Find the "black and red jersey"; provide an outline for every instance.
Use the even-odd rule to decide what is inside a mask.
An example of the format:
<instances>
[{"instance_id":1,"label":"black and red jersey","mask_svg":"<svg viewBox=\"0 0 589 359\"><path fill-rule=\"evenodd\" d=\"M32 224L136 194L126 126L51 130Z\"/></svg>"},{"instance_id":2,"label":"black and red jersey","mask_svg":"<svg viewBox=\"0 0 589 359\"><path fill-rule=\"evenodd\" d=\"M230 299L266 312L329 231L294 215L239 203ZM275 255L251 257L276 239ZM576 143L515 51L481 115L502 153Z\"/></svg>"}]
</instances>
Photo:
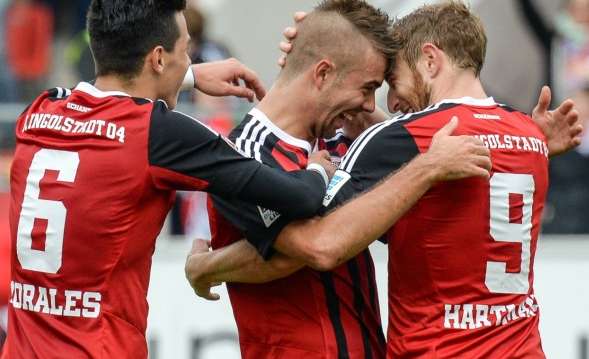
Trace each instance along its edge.
<instances>
[{"instance_id":1,"label":"black and red jersey","mask_svg":"<svg viewBox=\"0 0 589 359\"><path fill-rule=\"evenodd\" d=\"M383 358L385 354L385 339L382 331L374 275L374 266L370 254L367 250L331 272L317 272L307 267L285 278L262 284L249 284L231 283L227 285L238 329L242 356L246 358ZM266 259L272 255L274 241L280 230L293 219L281 213L212 196L209 207L213 248L223 247L246 237ZM276 126L259 110L253 109L229 136L243 153L274 167L288 171L305 168L311 147L308 142L292 137ZM329 141L332 149L341 150L348 141L341 136ZM267 188L271 193L275 188ZM332 152L336 156L342 153Z\"/></svg>"},{"instance_id":2,"label":"black and red jersey","mask_svg":"<svg viewBox=\"0 0 589 359\"><path fill-rule=\"evenodd\" d=\"M169 109L164 102L131 97L121 92L103 92L88 83L81 83L73 90L58 88L47 91L34 101L17 120L16 129L17 144L11 171L10 221L12 249L11 295L9 310L9 331L4 354L11 358L131 358L147 358L145 334L148 307L146 299L155 240L161 229L176 189L199 190L248 201L296 216L311 216L320 205L325 188L321 175L307 171L286 174L241 155L230 142L194 119ZM270 185L278 192L269 194L265 189Z\"/></svg>"},{"instance_id":3,"label":"black and red jersey","mask_svg":"<svg viewBox=\"0 0 589 359\"><path fill-rule=\"evenodd\" d=\"M464 99L443 101L424 110L373 126L363 133L354 143L344 158L329 187L324 204L331 208L370 188L418 154L427 151L434 134L455 115L461 120L455 134L477 136L491 150L492 168L490 180L475 178L437 184L403 217L386 234L389 248L389 313L387 345L387 358L544 358L538 328L539 316L538 307L533 288L533 263L548 183L548 151L544 135L529 117L508 107L496 104L491 98L483 100Z\"/></svg>"}]
</instances>

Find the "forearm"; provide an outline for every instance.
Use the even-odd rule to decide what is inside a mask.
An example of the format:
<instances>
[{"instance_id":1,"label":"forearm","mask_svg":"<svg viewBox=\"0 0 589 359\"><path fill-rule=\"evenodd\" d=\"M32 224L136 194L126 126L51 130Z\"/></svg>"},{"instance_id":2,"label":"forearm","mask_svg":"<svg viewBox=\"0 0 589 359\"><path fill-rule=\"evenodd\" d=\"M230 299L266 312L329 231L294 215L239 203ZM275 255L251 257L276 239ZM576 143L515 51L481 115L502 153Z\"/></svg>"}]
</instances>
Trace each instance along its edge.
<instances>
[{"instance_id":1,"label":"forearm","mask_svg":"<svg viewBox=\"0 0 589 359\"><path fill-rule=\"evenodd\" d=\"M372 190L340 207L325 217L295 222L286 227L280 234L274 246L277 250L303 261L313 268L320 270L329 270L350 259L365 249L371 243L383 234L421 198L434 182L433 164L424 156L419 156L393 175L386 179Z\"/></svg>"},{"instance_id":2,"label":"forearm","mask_svg":"<svg viewBox=\"0 0 589 359\"><path fill-rule=\"evenodd\" d=\"M205 283L226 282L259 283L267 282L287 276L291 274L304 266L304 263L297 261L282 254L278 253L272 257L269 261L264 261L262 257L258 254L255 248L245 240L241 240L228 246L210 252L193 254L189 259L187 274L191 283L198 282Z\"/></svg>"}]
</instances>

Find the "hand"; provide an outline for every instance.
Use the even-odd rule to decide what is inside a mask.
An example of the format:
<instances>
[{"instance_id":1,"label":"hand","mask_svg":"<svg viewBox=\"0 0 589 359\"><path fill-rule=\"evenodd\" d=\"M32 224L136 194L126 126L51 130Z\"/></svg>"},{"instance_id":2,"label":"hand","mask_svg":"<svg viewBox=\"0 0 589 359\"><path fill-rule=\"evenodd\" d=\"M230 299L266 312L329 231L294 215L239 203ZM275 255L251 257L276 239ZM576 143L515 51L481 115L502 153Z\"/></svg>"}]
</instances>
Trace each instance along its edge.
<instances>
[{"instance_id":1,"label":"hand","mask_svg":"<svg viewBox=\"0 0 589 359\"><path fill-rule=\"evenodd\" d=\"M292 42L296 37L297 33L296 24L300 23L306 16L308 14L305 12L296 12L294 15L295 27L288 27L284 29L283 34L286 40L280 42L280 49L284 54L279 58L278 63L279 67L284 67L286 63L286 56L291 52L292 48Z\"/></svg>"},{"instance_id":2,"label":"hand","mask_svg":"<svg viewBox=\"0 0 589 359\"><path fill-rule=\"evenodd\" d=\"M220 283L212 283L202 280L199 262L203 260L208 255L210 246L210 242L202 239L195 239L193 242L192 247L185 264L185 275L196 295L207 300L216 301L220 299L219 294L211 292L212 287L220 285Z\"/></svg>"},{"instance_id":3,"label":"hand","mask_svg":"<svg viewBox=\"0 0 589 359\"><path fill-rule=\"evenodd\" d=\"M314 163L318 164L324 168L326 172L329 179L333 177L337 168L336 167L331 160L331 156L330 156L328 151L322 150L310 154L308 161L309 164Z\"/></svg>"},{"instance_id":4,"label":"hand","mask_svg":"<svg viewBox=\"0 0 589 359\"><path fill-rule=\"evenodd\" d=\"M195 78L195 86L199 91L212 96L234 96L248 99L252 103L256 97L260 101L265 95L266 91L257 75L251 70L237 60L232 58L227 60L191 65ZM245 87L240 84L240 80L244 82Z\"/></svg>"},{"instance_id":5,"label":"hand","mask_svg":"<svg viewBox=\"0 0 589 359\"><path fill-rule=\"evenodd\" d=\"M429 156L430 165L437 169L433 180L438 181L456 180L476 176L488 179L491 166L490 152L479 139L471 136L451 136L458 125L458 119L454 116L450 122L440 129L433 137L432 142L428 151L424 156Z\"/></svg>"},{"instance_id":6,"label":"hand","mask_svg":"<svg viewBox=\"0 0 589 359\"><path fill-rule=\"evenodd\" d=\"M544 86L541 91L537 104L532 113L532 117L534 121L540 128L546 137L550 156L552 157L566 152L577 146L581 143L581 135L583 127L579 118L579 114L573 101L569 99L565 100L558 108L552 111L547 110L551 101L551 92L549 86Z\"/></svg>"}]
</instances>

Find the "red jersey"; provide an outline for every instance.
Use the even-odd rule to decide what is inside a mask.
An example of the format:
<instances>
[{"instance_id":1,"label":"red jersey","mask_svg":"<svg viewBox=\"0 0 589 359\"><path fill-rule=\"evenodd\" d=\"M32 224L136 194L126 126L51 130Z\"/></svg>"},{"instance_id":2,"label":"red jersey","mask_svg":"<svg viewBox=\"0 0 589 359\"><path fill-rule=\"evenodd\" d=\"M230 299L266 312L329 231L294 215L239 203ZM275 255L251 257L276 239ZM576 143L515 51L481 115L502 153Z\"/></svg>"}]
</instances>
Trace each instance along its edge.
<instances>
[{"instance_id":1,"label":"red jersey","mask_svg":"<svg viewBox=\"0 0 589 359\"><path fill-rule=\"evenodd\" d=\"M264 284L227 283L227 287L238 329L242 357L247 359L270 358L383 358L385 354L385 339L382 331L374 275L374 266L370 254L367 250L331 272L318 272L306 267L287 277ZM246 237L266 259L273 254L272 245L279 232L291 219L281 213L212 196L213 200L209 202L209 216L211 224L212 244L214 248L223 247ZM274 167L289 171L306 167L308 154L312 149L308 142L292 137L277 127L259 110L253 109L230 136L242 152ZM345 151L345 138L338 136L332 140L324 141L324 146Z\"/></svg>"},{"instance_id":2,"label":"red jersey","mask_svg":"<svg viewBox=\"0 0 589 359\"><path fill-rule=\"evenodd\" d=\"M44 92L19 118L16 125L17 146L11 171L10 221L12 248L11 304L9 308L9 329L4 358L146 358L147 354L145 335L148 307L146 299L154 243L173 199L175 189L202 190L261 203L269 207L287 211L288 198L281 198L282 204L261 194L269 179L290 196L300 191L304 199L323 185L321 176L304 171L294 176L288 176L241 155L225 139L190 117L168 109L165 102L134 98L120 92L102 92L85 82L72 91L60 88ZM313 193L320 205L322 193Z\"/></svg>"},{"instance_id":3,"label":"red jersey","mask_svg":"<svg viewBox=\"0 0 589 359\"><path fill-rule=\"evenodd\" d=\"M389 250L389 318L387 344L387 358L543 358L538 326L539 317L538 306L533 289L533 265L541 218L548 185L548 151L543 134L528 116L496 103L491 99L483 100L466 99L442 101L425 110L374 126L368 130L352 145L338 172L341 179L328 194L338 202L370 187L419 153L427 151L433 135L455 115L461 120L456 135L471 135L480 138L491 151L492 167L490 180L475 178L435 185L387 234Z\"/></svg>"}]
</instances>

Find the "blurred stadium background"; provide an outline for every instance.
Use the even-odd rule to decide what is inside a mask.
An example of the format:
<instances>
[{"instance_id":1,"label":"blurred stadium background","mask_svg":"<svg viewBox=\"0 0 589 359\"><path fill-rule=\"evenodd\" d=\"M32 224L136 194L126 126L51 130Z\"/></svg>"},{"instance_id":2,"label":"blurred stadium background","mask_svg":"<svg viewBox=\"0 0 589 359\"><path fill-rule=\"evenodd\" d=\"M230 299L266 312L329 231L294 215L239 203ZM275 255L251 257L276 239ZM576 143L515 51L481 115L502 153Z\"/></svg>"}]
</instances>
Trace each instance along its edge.
<instances>
[{"instance_id":1,"label":"blurred stadium background","mask_svg":"<svg viewBox=\"0 0 589 359\"><path fill-rule=\"evenodd\" d=\"M566 97L574 98L587 127L589 127L589 0L471 0L471 4L485 24L489 39L486 63L482 76L489 94L526 112L531 112L542 84L552 85L555 104ZM90 0L0 0L0 307L7 304L9 281L9 242L8 223L9 171L14 142L14 121L30 100L42 89L54 86L73 87L81 80L92 80L93 66L84 29L84 14ZM535 267L536 292L542 313L541 328L545 351L549 358L589 359L589 138L588 134L579 149L551 161L551 185ZM226 293L221 287L222 301L210 303L197 299L184 279L183 265L192 237L209 237L203 194L179 193L155 253L149 297L151 307L148 334L151 358L239 358L235 326ZM268 87L279 70L276 64L282 29L290 24L293 11L311 9L316 0L189 0L190 8L187 17L194 42L191 55L194 62L211 61L234 56L255 70ZM183 94L180 110L194 115L222 132L227 132L251 107L247 102L231 99L217 99L194 93ZM377 244L373 249L376 262L383 318L386 318L386 252L383 246ZM401 15L428 1L420 0L368 0L393 15ZM386 86L378 92L382 108Z\"/></svg>"}]
</instances>

